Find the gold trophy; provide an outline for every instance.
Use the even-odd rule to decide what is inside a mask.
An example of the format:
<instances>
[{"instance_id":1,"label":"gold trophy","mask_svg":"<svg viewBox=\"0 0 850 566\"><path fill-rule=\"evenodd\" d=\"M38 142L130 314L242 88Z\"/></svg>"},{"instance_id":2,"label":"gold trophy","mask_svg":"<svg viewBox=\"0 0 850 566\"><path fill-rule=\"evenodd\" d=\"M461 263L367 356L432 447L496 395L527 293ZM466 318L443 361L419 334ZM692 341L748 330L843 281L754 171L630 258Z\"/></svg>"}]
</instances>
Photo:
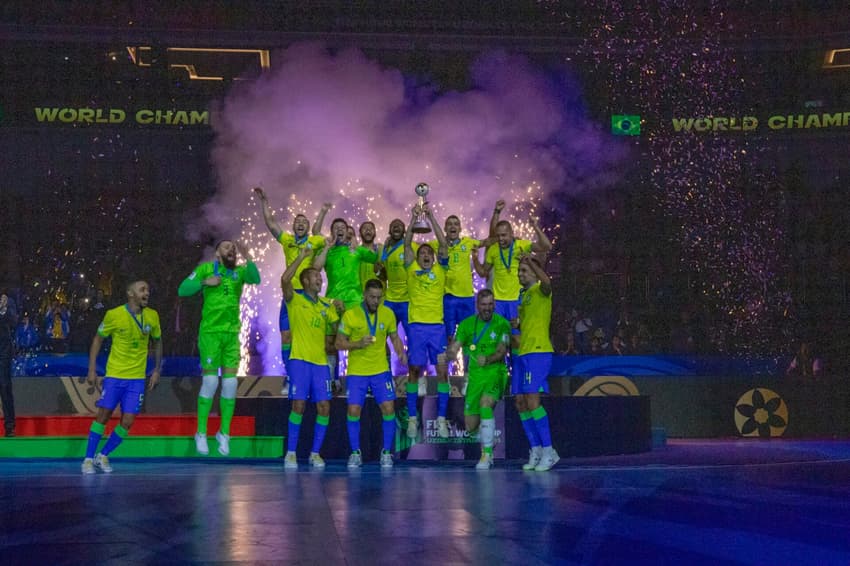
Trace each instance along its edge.
<instances>
[{"instance_id":1,"label":"gold trophy","mask_svg":"<svg viewBox=\"0 0 850 566\"><path fill-rule=\"evenodd\" d=\"M431 232L431 227L425 216L424 212L420 211L420 213L414 218L412 231L417 234L423 234ZM426 203L425 198L428 194L430 190L429 185L423 182L418 184L415 188L415 191L418 196L418 205L421 209Z\"/></svg>"}]
</instances>

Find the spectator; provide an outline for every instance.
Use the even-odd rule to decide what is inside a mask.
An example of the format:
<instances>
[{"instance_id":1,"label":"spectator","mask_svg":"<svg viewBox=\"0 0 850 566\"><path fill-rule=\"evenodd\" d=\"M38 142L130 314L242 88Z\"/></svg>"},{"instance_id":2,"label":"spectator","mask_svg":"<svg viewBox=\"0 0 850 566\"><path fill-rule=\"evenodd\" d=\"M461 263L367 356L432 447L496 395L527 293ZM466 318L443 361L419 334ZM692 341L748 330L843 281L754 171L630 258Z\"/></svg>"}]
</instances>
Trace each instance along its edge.
<instances>
[{"instance_id":1,"label":"spectator","mask_svg":"<svg viewBox=\"0 0 850 566\"><path fill-rule=\"evenodd\" d=\"M797 375L804 378L816 378L821 376L823 371L823 361L815 352L811 344L807 341L803 341L800 345L797 355L793 358L786 371L786 375Z\"/></svg>"},{"instance_id":2,"label":"spectator","mask_svg":"<svg viewBox=\"0 0 850 566\"><path fill-rule=\"evenodd\" d=\"M612 338L611 355L628 355L627 346L627 342L623 335L624 333L621 328Z\"/></svg>"},{"instance_id":3,"label":"spectator","mask_svg":"<svg viewBox=\"0 0 850 566\"><path fill-rule=\"evenodd\" d=\"M13 342L17 319L17 315L14 303L5 292L0 295L0 395L4 417L5 429L5 437L11 437L15 436L15 414L11 372L13 353Z\"/></svg>"},{"instance_id":4,"label":"spectator","mask_svg":"<svg viewBox=\"0 0 850 566\"><path fill-rule=\"evenodd\" d=\"M66 305L60 305L59 301L55 301L45 315L45 339L50 341L52 352L63 353L67 352L68 346L68 338L70 334L70 316Z\"/></svg>"},{"instance_id":5,"label":"spectator","mask_svg":"<svg viewBox=\"0 0 850 566\"><path fill-rule=\"evenodd\" d=\"M35 351L39 345L40 340L38 331L35 325L31 323L28 313L24 313L20 322L16 330L16 342L18 350L23 353L31 353Z\"/></svg>"},{"instance_id":6,"label":"spectator","mask_svg":"<svg viewBox=\"0 0 850 566\"><path fill-rule=\"evenodd\" d=\"M566 332L566 349L560 353L563 355L578 355L579 353L576 348L575 339L575 334L571 331Z\"/></svg>"},{"instance_id":7,"label":"spectator","mask_svg":"<svg viewBox=\"0 0 850 566\"><path fill-rule=\"evenodd\" d=\"M593 324L590 318L586 317L578 311L574 311L573 315L576 321L574 326L575 336L575 344L579 353L586 354L590 349L590 329L592 328Z\"/></svg>"}]
</instances>

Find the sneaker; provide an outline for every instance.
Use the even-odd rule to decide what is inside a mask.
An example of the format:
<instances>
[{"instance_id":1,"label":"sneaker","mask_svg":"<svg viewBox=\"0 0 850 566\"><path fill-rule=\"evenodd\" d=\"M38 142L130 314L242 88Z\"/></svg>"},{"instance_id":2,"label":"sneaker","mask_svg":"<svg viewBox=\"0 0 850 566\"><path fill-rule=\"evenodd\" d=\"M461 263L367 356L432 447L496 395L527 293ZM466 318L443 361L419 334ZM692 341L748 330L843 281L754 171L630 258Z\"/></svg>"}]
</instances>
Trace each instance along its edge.
<instances>
[{"instance_id":1,"label":"sneaker","mask_svg":"<svg viewBox=\"0 0 850 566\"><path fill-rule=\"evenodd\" d=\"M206 436L199 433L196 433L194 437L197 452L202 455L208 455L209 451L208 444Z\"/></svg>"},{"instance_id":2,"label":"sneaker","mask_svg":"<svg viewBox=\"0 0 850 566\"><path fill-rule=\"evenodd\" d=\"M534 469L539 472L550 470L553 466L555 466L560 459L558 453L551 447L543 449L543 454L538 464Z\"/></svg>"},{"instance_id":3,"label":"sneaker","mask_svg":"<svg viewBox=\"0 0 850 566\"><path fill-rule=\"evenodd\" d=\"M438 431L438 436L441 438L449 438L449 431L446 418L444 417L438 417L437 421Z\"/></svg>"},{"instance_id":4,"label":"sneaker","mask_svg":"<svg viewBox=\"0 0 850 566\"><path fill-rule=\"evenodd\" d=\"M81 470L83 474L95 474L96 472L92 458L85 458L81 466Z\"/></svg>"},{"instance_id":5,"label":"sneaker","mask_svg":"<svg viewBox=\"0 0 850 566\"><path fill-rule=\"evenodd\" d=\"M407 434L408 438L414 439L417 437L418 427L418 420L415 416L413 417L409 417L407 427Z\"/></svg>"},{"instance_id":6,"label":"sneaker","mask_svg":"<svg viewBox=\"0 0 850 566\"><path fill-rule=\"evenodd\" d=\"M488 470L492 467L493 463L493 458L492 454L485 453L483 452L479 461L476 466L476 470Z\"/></svg>"},{"instance_id":7,"label":"sneaker","mask_svg":"<svg viewBox=\"0 0 850 566\"><path fill-rule=\"evenodd\" d=\"M220 431L216 435L216 439L218 443L218 452L223 456L228 456L230 451L229 450L229 445L230 435L225 434Z\"/></svg>"},{"instance_id":8,"label":"sneaker","mask_svg":"<svg viewBox=\"0 0 850 566\"><path fill-rule=\"evenodd\" d=\"M312 467L316 469L325 469L325 463L321 456L317 453L313 452L314 453L310 453L309 460Z\"/></svg>"},{"instance_id":9,"label":"sneaker","mask_svg":"<svg viewBox=\"0 0 850 566\"><path fill-rule=\"evenodd\" d=\"M99 469L105 473L110 473L114 470L111 465L107 456L101 453L96 456L93 462L94 467Z\"/></svg>"},{"instance_id":10,"label":"sneaker","mask_svg":"<svg viewBox=\"0 0 850 566\"><path fill-rule=\"evenodd\" d=\"M528 471L535 470L541 459L542 453L542 447L538 446L532 448L529 453L529 461L523 465L522 470Z\"/></svg>"},{"instance_id":11,"label":"sneaker","mask_svg":"<svg viewBox=\"0 0 850 566\"><path fill-rule=\"evenodd\" d=\"M296 454L295 452L287 452L285 456L284 463L284 469L298 469L298 464Z\"/></svg>"},{"instance_id":12,"label":"sneaker","mask_svg":"<svg viewBox=\"0 0 850 566\"><path fill-rule=\"evenodd\" d=\"M382 451L380 459L380 464L381 468L387 469L388 468L392 468L394 464L392 454L390 451Z\"/></svg>"},{"instance_id":13,"label":"sneaker","mask_svg":"<svg viewBox=\"0 0 850 566\"><path fill-rule=\"evenodd\" d=\"M362 455L359 450L351 453L350 458L349 456L347 467L351 469L359 468L362 464Z\"/></svg>"}]
</instances>

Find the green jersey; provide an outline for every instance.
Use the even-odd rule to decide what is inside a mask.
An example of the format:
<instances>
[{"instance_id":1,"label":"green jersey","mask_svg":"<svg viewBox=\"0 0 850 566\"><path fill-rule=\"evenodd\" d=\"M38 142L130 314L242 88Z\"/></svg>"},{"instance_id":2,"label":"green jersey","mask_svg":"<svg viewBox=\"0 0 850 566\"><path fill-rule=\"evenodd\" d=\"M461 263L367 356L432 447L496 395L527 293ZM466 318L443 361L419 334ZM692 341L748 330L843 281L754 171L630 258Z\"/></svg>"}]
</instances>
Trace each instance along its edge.
<instances>
[{"instance_id":1,"label":"green jersey","mask_svg":"<svg viewBox=\"0 0 850 566\"><path fill-rule=\"evenodd\" d=\"M360 272L362 263L375 263L377 259L377 253L362 246L352 250L347 244L332 246L327 253L325 266L328 282L326 297L333 299L337 299L343 302L348 309L361 303L363 299L363 292L360 280Z\"/></svg>"},{"instance_id":2,"label":"green jersey","mask_svg":"<svg viewBox=\"0 0 850 566\"><path fill-rule=\"evenodd\" d=\"M482 366L478 366L478 356L489 356L495 353L500 344L509 345L511 330L510 323L501 315L494 313L489 322L484 322L476 315L467 318L459 323L455 337L455 341L462 345L469 359L469 369L470 378L502 376L507 370L503 360Z\"/></svg>"},{"instance_id":3,"label":"green jersey","mask_svg":"<svg viewBox=\"0 0 850 566\"><path fill-rule=\"evenodd\" d=\"M241 327L240 310L240 301L244 284L260 284L260 275L256 266L253 262L249 262L232 270L225 268L216 261L202 263L182 282L178 290L178 295L182 297L190 296L202 291L204 300L200 328L200 333L217 332L239 332ZM220 284L214 287L201 285L204 280L215 275L221 276Z\"/></svg>"}]
</instances>

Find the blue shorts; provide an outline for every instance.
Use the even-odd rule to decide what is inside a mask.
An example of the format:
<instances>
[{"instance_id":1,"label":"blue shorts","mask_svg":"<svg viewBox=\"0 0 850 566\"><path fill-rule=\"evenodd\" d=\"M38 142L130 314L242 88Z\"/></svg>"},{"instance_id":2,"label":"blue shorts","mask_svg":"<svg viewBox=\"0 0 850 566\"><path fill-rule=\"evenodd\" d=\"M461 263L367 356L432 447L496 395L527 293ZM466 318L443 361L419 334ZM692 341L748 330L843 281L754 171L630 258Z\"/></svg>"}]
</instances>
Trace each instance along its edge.
<instances>
[{"instance_id":1,"label":"blue shorts","mask_svg":"<svg viewBox=\"0 0 850 566\"><path fill-rule=\"evenodd\" d=\"M349 375L347 379L347 390L348 404L363 406L368 389L371 388L375 400L379 404L396 399L394 382L390 372L385 372L380 374L368 376Z\"/></svg>"},{"instance_id":2,"label":"blue shorts","mask_svg":"<svg viewBox=\"0 0 850 566\"><path fill-rule=\"evenodd\" d=\"M285 300L282 300L280 309L279 318L279 331L290 331L290 325L288 311ZM301 293L303 292L300 288L293 291L296 293Z\"/></svg>"},{"instance_id":3,"label":"blue shorts","mask_svg":"<svg viewBox=\"0 0 850 566\"><path fill-rule=\"evenodd\" d=\"M548 379L552 363L552 353L532 353L516 356L518 363L514 364L514 372L512 376L512 383L511 388L513 394L549 393L549 388Z\"/></svg>"},{"instance_id":4,"label":"blue shorts","mask_svg":"<svg viewBox=\"0 0 850 566\"><path fill-rule=\"evenodd\" d=\"M289 399L294 400L310 400L314 402L331 400L331 378L329 365L319 365L292 358L289 362Z\"/></svg>"},{"instance_id":5,"label":"blue shorts","mask_svg":"<svg viewBox=\"0 0 850 566\"><path fill-rule=\"evenodd\" d=\"M437 365L437 355L446 352L446 339L445 328L443 324L438 324L412 323L410 326L410 332L408 344L408 362L410 366L423 367L429 365Z\"/></svg>"},{"instance_id":6,"label":"blue shorts","mask_svg":"<svg viewBox=\"0 0 850 566\"><path fill-rule=\"evenodd\" d=\"M505 318L510 322L515 321L518 317L519 299L516 300L509 301L497 300L495 302L495 312ZM512 328L512 334L519 334L519 330Z\"/></svg>"},{"instance_id":7,"label":"blue shorts","mask_svg":"<svg viewBox=\"0 0 850 566\"><path fill-rule=\"evenodd\" d=\"M408 322L409 302L394 302L385 300L383 304L393 312L398 323L401 323L404 330L405 336L407 336L409 341L409 326Z\"/></svg>"},{"instance_id":8,"label":"blue shorts","mask_svg":"<svg viewBox=\"0 0 850 566\"><path fill-rule=\"evenodd\" d=\"M444 296L443 304L444 306L444 317L446 332L446 336L454 336L458 324L465 319L475 314L475 297L459 297L449 294Z\"/></svg>"},{"instance_id":9,"label":"blue shorts","mask_svg":"<svg viewBox=\"0 0 850 566\"><path fill-rule=\"evenodd\" d=\"M138 414L141 409L144 398L145 386L145 378L133 379L123 379L106 377L103 382L103 389L100 397L96 403L96 407L107 409L113 411L120 402L122 413L129 414Z\"/></svg>"}]
</instances>

